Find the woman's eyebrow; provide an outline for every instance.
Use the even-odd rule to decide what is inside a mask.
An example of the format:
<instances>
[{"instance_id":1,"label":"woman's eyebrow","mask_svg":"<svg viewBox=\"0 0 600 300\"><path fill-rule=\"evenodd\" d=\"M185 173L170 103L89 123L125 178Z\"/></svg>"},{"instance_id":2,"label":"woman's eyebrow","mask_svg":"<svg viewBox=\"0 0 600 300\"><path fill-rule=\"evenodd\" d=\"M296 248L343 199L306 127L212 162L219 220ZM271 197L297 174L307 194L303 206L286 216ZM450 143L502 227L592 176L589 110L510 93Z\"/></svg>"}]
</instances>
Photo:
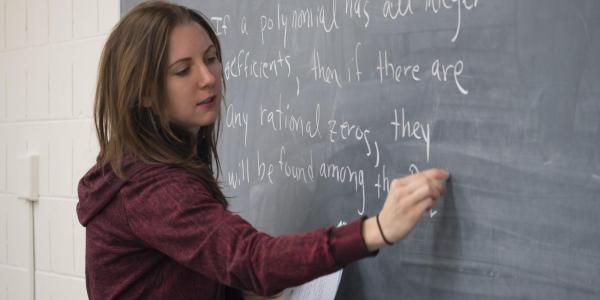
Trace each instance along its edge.
<instances>
[{"instance_id":1,"label":"woman's eyebrow","mask_svg":"<svg viewBox=\"0 0 600 300\"><path fill-rule=\"evenodd\" d=\"M185 57L180 59L179 59L171 64L170 64L168 68L171 68L177 64L181 62L187 62L191 61L191 57Z\"/></svg>"},{"instance_id":2,"label":"woman's eyebrow","mask_svg":"<svg viewBox=\"0 0 600 300\"><path fill-rule=\"evenodd\" d=\"M170 68L179 63L180 62L187 62L191 61L191 57L185 57L180 59L179 59L171 64L170 64L168 68ZM216 48L214 44L212 44L207 47L207 49L203 52L205 53L207 53L211 50L216 50Z\"/></svg>"}]
</instances>

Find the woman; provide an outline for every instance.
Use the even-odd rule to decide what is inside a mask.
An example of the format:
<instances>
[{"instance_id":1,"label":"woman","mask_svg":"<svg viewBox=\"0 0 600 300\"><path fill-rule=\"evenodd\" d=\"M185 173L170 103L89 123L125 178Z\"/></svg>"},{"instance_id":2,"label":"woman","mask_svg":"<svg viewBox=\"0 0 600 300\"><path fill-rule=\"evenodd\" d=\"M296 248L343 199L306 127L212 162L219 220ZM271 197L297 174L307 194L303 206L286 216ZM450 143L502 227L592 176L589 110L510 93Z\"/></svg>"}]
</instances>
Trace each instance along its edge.
<instances>
[{"instance_id":1,"label":"woman","mask_svg":"<svg viewBox=\"0 0 600 300\"><path fill-rule=\"evenodd\" d=\"M100 149L97 162L79 182L79 200L77 211L80 222L86 227L86 283L90 299L233 299L242 297L241 290L262 295L273 295L288 287L295 286L339 269L356 260L377 254L378 249L403 238L441 194L448 172L434 169L393 181L383 208L377 217L362 218L340 228L326 228L295 235L272 237L257 231L238 216L227 211L227 202L213 174L213 166L218 171L219 161L216 150L220 107L224 87L220 44L209 23L199 14L184 7L162 2L150 2L137 6L120 21L108 38L101 58L95 105L95 120Z\"/></svg>"}]
</instances>

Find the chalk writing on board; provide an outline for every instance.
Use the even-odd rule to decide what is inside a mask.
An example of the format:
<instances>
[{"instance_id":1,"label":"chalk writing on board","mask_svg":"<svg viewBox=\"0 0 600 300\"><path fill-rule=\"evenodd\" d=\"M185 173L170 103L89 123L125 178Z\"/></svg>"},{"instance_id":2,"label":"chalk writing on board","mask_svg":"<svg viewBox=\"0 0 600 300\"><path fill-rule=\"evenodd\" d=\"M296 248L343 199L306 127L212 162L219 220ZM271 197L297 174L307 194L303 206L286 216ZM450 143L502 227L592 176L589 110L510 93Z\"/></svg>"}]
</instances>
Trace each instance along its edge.
<instances>
[{"instance_id":1,"label":"chalk writing on board","mask_svg":"<svg viewBox=\"0 0 600 300\"><path fill-rule=\"evenodd\" d=\"M406 116L405 108L401 108L400 118L399 118L397 109L394 109L394 120L390 122L394 129L394 141L397 141L401 139L415 139L424 142L426 147L426 160L429 161L430 157L431 140L430 129L430 124L417 121L410 121Z\"/></svg>"},{"instance_id":2,"label":"chalk writing on board","mask_svg":"<svg viewBox=\"0 0 600 300\"><path fill-rule=\"evenodd\" d=\"M237 55L224 62L224 75L227 80L240 77L243 78L251 78L266 79L266 80L282 76L290 77L292 73L291 55L284 55L280 50L277 56L265 60L254 57L252 52L241 48L237 53Z\"/></svg>"},{"instance_id":3,"label":"chalk writing on board","mask_svg":"<svg viewBox=\"0 0 600 300\"><path fill-rule=\"evenodd\" d=\"M312 151L309 151L309 161L304 165L300 166L294 165L290 163L286 160L286 150L285 146L281 146L278 164L280 165L280 170L282 175L288 178L292 178L293 180L306 183L315 181L314 171L313 158Z\"/></svg>"},{"instance_id":4,"label":"chalk writing on board","mask_svg":"<svg viewBox=\"0 0 600 300\"><path fill-rule=\"evenodd\" d=\"M244 147L248 146L247 145L248 128L249 118L249 113L235 111L233 104L228 104L226 110L225 125L229 128L244 128Z\"/></svg>"},{"instance_id":5,"label":"chalk writing on board","mask_svg":"<svg viewBox=\"0 0 600 300\"><path fill-rule=\"evenodd\" d=\"M320 123L320 106L318 103L315 107L313 116L306 118L298 114L294 114L287 102L284 106L282 100L283 97L280 93L278 106L274 107L268 107L261 104L259 108L259 118L261 126L265 126L274 131L285 131L289 132L293 135L298 134L302 136L307 136L311 138L321 138L321 132L319 127Z\"/></svg>"},{"instance_id":6,"label":"chalk writing on board","mask_svg":"<svg viewBox=\"0 0 600 300\"><path fill-rule=\"evenodd\" d=\"M370 1L368 0L345 0L345 8L344 13L350 18L364 19L364 28L368 27L370 22L370 14L368 10L368 5L369 7Z\"/></svg>"},{"instance_id":7,"label":"chalk writing on board","mask_svg":"<svg viewBox=\"0 0 600 300\"><path fill-rule=\"evenodd\" d=\"M273 180L274 166L272 163L268 163L260 159L260 150L257 150L257 176L261 182L265 180L265 179L269 182L267 183L273 184L274 182Z\"/></svg>"},{"instance_id":8,"label":"chalk writing on board","mask_svg":"<svg viewBox=\"0 0 600 300\"><path fill-rule=\"evenodd\" d=\"M466 60L459 58L433 57L411 61L407 57L385 48L373 49L360 40L352 41L352 50L342 59L315 43L306 51L299 53L288 47L297 34L304 33L328 35L337 34L337 30L348 24L339 18L344 18L367 30L374 15L386 22L398 22L405 18L419 18L419 14L429 14L446 18L451 11L457 14L453 37L446 43L455 43L460 33L464 13L478 7L479 0L427 0L423 3L409 0L392 0L375 3L367 0L331 0L316 4L300 4L295 7L283 6L279 1L266 5L272 8L252 18L226 13L211 18L221 38L255 37L261 45L272 50L264 54L255 48L237 48L224 58L223 64L225 79L229 81L248 79L293 84L296 98L302 99L304 90L311 88L315 82L331 89L342 90L349 85L367 80L380 84L419 85L437 83L441 86L453 86L459 95L467 96L470 91L466 83ZM389 128L392 135L386 136L352 119L322 115L322 103L302 104L302 108L281 91L276 99L264 99L256 107L240 109L233 104L227 104L224 121L225 126L243 136L243 148L260 147L249 143L248 137L257 134L254 130L267 131L283 141L287 138L300 139L314 143L326 143L335 148L353 145L370 164L371 170L349 163L326 161L316 157L311 149L303 153L283 142L270 145L271 149L254 149L256 155L241 158L235 166L227 171L227 184L233 189L257 183L274 184L282 180L308 185L322 181L355 191L361 200L356 206L356 213L364 215L370 194L377 199L383 198L389 189L390 179L398 175L390 172L390 162L382 160L379 146L392 141L399 145L422 145L423 163L429 163L432 155L432 122L401 105L389 111L375 128ZM416 164L412 162L404 174L419 172ZM430 210L429 217L434 217L438 211Z\"/></svg>"},{"instance_id":9,"label":"chalk writing on board","mask_svg":"<svg viewBox=\"0 0 600 300\"><path fill-rule=\"evenodd\" d=\"M286 49L288 30L311 29L317 29L328 33L340 28L338 24L336 16L337 8L337 0L332 0L330 5L318 5L314 7L308 7L299 9L295 9L290 12L283 12L278 2L276 8L277 13L276 16L261 15L259 18L259 24L262 44L265 44L265 34L275 31L283 32L283 40L282 44Z\"/></svg>"},{"instance_id":10,"label":"chalk writing on board","mask_svg":"<svg viewBox=\"0 0 600 300\"><path fill-rule=\"evenodd\" d=\"M227 181L228 185L235 189L240 186L243 182L249 184L251 184L249 163L249 159L247 157L239 161L237 165L237 170L239 170L235 172L227 171Z\"/></svg>"},{"instance_id":11,"label":"chalk writing on board","mask_svg":"<svg viewBox=\"0 0 600 300\"><path fill-rule=\"evenodd\" d=\"M231 24L231 16L227 14L228 15L220 16L214 16L210 18L214 25L215 31L218 37L219 36L223 35L227 35L227 32Z\"/></svg>"},{"instance_id":12,"label":"chalk writing on board","mask_svg":"<svg viewBox=\"0 0 600 300\"><path fill-rule=\"evenodd\" d=\"M342 86L339 78L337 69L333 66L322 64L319 53L316 49L313 52L313 62L311 70L314 74L314 79L318 81L322 81L328 84L335 84L339 87Z\"/></svg>"},{"instance_id":13,"label":"chalk writing on board","mask_svg":"<svg viewBox=\"0 0 600 300\"><path fill-rule=\"evenodd\" d=\"M406 0L388 1L390 0L384 2L383 7L383 14L384 18L389 18L394 20L398 18L398 17L402 17L415 14L412 8L412 1L410 0L404 1Z\"/></svg>"},{"instance_id":14,"label":"chalk writing on board","mask_svg":"<svg viewBox=\"0 0 600 300\"><path fill-rule=\"evenodd\" d=\"M427 11L430 11L436 14L442 10L449 10L456 9L457 16L456 27L455 33L451 40L454 43L457 39L461 30L463 9L470 11L477 7L479 3L479 0L449 0L451 1L443 0L426 0L426 4L425 7Z\"/></svg>"},{"instance_id":15,"label":"chalk writing on board","mask_svg":"<svg viewBox=\"0 0 600 300\"><path fill-rule=\"evenodd\" d=\"M378 51L378 60L379 64L376 68L379 74L379 82L382 83L384 82L384 78L391 78L398 83L404 79L408 80L419 81L421 80L419 76L420 68L419 64L394 65L391 61L388 60L388 50Z\"/></svg>"}]
</instances>

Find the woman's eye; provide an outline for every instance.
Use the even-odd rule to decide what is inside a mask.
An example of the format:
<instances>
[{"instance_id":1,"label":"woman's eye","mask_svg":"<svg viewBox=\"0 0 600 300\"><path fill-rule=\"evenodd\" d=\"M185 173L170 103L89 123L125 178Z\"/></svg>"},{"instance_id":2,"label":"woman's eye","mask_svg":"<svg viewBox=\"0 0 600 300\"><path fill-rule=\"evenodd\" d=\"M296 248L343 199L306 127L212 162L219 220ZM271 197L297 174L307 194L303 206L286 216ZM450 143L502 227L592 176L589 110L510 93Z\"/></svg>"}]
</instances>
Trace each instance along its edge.
<instances>
[{"instance_id":1,"label":"woman's eye","mask_svg":"<svg viewBox=\"0 0 600 300\"><path fill-rule=\"evenodd\" d=\"M179 70L176 72L174 73L178 76L184 76L188 74L189 73L189 69L191 68L187 67L186 68Z\"/></svg>"},{"instance_id":2,"label":"woman's eye","mask_svg":"<svg viewBox=\"0 0 600 300\"><path fill-rule=\"evenodd\" d=\"M207 57L207 62L210 64L218 62L218 58L217 56L213 56L208 58Z\"/></svg>"}]
</instances>

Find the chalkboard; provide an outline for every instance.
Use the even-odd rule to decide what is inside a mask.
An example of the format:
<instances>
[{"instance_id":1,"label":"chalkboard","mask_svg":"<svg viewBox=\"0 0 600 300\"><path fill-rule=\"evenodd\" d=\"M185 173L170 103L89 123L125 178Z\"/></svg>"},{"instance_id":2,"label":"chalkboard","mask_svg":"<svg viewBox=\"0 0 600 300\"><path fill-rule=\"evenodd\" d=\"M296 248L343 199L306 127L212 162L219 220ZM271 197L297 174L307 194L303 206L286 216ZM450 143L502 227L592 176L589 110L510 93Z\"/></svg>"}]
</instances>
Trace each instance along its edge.
<instances>
[{"instance_id":1,"label":"chalkboard","mask_svg":"<svg viewBox=\"0 0 600 300\"><path fill-rule=\"evenodd\" d=\"M231 207L262 231L278 235L349 222L364 214L373 216L381 209L390 179L433 167L447 168L452 175L445 196L404 241L381 252L377 258L360 261L346 268L336 299L600 299L600 2L592 0L399 0L247 1L229 0L175 1L200 10L210 17L223 43L227 92L220 149L224 173L221 179L231 200ZM140 1L122 1L123 14Z\"/></svg>"}]
</instances>

